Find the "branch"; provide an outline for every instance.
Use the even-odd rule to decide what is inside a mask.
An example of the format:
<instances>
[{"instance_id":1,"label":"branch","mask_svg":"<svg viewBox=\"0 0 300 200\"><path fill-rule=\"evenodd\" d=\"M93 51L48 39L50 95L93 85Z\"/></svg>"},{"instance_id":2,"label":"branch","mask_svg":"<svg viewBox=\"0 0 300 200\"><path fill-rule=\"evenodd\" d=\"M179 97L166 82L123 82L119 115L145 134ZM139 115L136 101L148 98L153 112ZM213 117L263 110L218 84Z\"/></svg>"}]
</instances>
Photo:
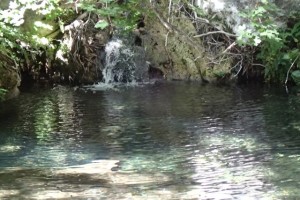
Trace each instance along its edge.
<instances>
[{"instance_id":1,"label":"branch","mask_svg":"<svg viewBox=\"0 0 300 200\"><path fill-rule=\"evenodd\" d=\"M236 45L236 42L234 42L226 48L221 54L225 54L227 51L232 50L230 49Z\"/></svg>"},{"instance_id":2,"label":"branch","mask_svg":"<svg viewBox=\"0 0 300 200\"><path fill-rule=\"evenodd\" d=\"M164 19L161 15L156 9L153 5L152 8L152 9L157 17L160 21L161 23L168 31L173 32L174 32L174 29L173 29L171 24L165 20Z\"/></svg>"},{"instance_id":3,"label":"branch","mask_svg":"<svg viewBox=\"0 0 300 200\"><path fill-rule=\"evenodd\" d=\"M224 31L211 31L213 32L209 32L202 34L193 36L194 38L198 38L213 34L224 34L230 37L236 37L238 36Z\"/></svg>"},{"instance_id":4,"label":"branch","mask_svg":"<svg viewBox=\"0 0 300 200\"><path fill-rule=\"evenodd\" d=\"M255 66L266 67L262 64L256 63L252 63L252 66Z\"/></svg>"},{"instance_id":5,"label":"branch","mask_svg":"<svg viewBox=\"0 0 300 200\"><path fill-rule=\"evenodd\" d=\"M239 61L234 67L234 68L238 66L239 64L240 66L240 67L238 71L234 76L234 77L238 76L238 75L241 71L243 67L242 62L243 64L243 59Z\"/></svg>"},{"instance_id":6,"label":"branch","mask_svg":"<svg viewBox=\"0 0 300 200\"><path fill-rule=\"evenodd\" d=\"M172 6L172 0L169 0L169 5L168 16L168 20L167 20L170 24L170 19Z\"/></svg>"},{"instance_id":7,"label":"branch","mask_svg":"<svg viewBox=\"0 0 300 200\"><path fill-rule=\"evenodd\" d=\"M288 81L289 75L289 74L295 63L298 59L300 55L300 53L295 59L291 65L288 71L287 72L285 83L286 86Z\"/></svg>"}]
</instances>

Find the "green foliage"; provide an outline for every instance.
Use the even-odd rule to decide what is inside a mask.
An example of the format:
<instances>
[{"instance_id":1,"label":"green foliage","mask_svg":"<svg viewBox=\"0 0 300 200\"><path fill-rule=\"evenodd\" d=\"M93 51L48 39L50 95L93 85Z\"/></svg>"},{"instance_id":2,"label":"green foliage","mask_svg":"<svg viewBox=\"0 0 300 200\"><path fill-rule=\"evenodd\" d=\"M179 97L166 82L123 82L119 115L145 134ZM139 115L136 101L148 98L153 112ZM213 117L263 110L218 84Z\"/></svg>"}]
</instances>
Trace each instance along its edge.
<instances>
[{"instance_id":1,"label":"green foliage","mask_svg":"<svg viewBox=\"0 0 300 200\"><path fill-rule=\"evenodd\" d=\"M212 73L216 76L216 77L220 79L225 77L227 74L226 72L220 71L216 71Z\"/></svg>"},{"instance_id":2,"label":"green foliage","mask_svg":"<svg viewBox=\"0 0 300 200\"><path fill-rule=\"evenodd\" d=\"M105 28L109 26L109 23L105 20L100 20L95 24L95 28L105 29Z\"/></svg>"},{"instance_id":3,"label":"green foliage","mask_svg":"<svg viewBox=\"0 0 300 200\"><path fill-rule=\"evenodd\" d=\"M71 12L71 9L63 7L60 4L61 0L44 0L40 1L30 0L11 0L8 7L4 9L0 9L0 56L2 55L14 61L15 66L9 66L0 60L0 65L7 67L17 67L22 68L24 63L26 63L30 69L26 70L38 70L38 65L33 64L39 62L38 58L44 52L48 55L52 55L55 50L55 47L52 42L52 37L48 36L53 32L58 29L60 24L58 22L55 28L54 26L58 20L62 24L64 19L66 19Z\"/></svg>"},{"instance_id":4,"label":"green foliage","mask_svg":"<svg viewBox=\"0 0 300 200\"><path fill-rule=\"evenodd\" d=\"M95 24L96 29L97 28L103 29L111 26L116 28L120 28L124 31L128 31L134 29L136 25L140 19L143 11L144 10L142 6L142 1L136 0L124 1L122 4L117 1L113 0L101 0L96 2L89 0L84 0L86 1L81 1L78 5L81 9L98 15L100 20Z\"/></svg>"},{"instance_id":5,"label":"green foliage","mask_svg":"<svg viewBox=\"0 0 300 200\"><path fill-rule=\"evenodd\" d=\"M4 99L4 97L7 92L8 91L2 88L0 88L0 101L3 101Z\"/></svg>"},{"instance_id":6,"label":"green foliage","mask_svg":"<svg viewBox=\"0 0 300 200\"><path fill-rule=\"evenodd\" d=\"M286 75L292 64L299 55L300 39L300 22L293 24L291 28L278 25L278 20L284 12L279 9L275 4L267 0L261 0L256 9L245 11L242 15L244 18L249 19L251 27L246 28L246 26L241 27L239 35L237 39L239 45L244 46L249 45L259 47L258 50L257 59L261 61L265 67L265 77L267 81L276 81L282 82L286 79ZM294 15L294 20L300 19Z\"/></svg>"},{"instance_id":7,"label":"green foliage","mask_svg":"<svg viewBox=\"0 0 300 200\"><path fill-rule=\"evenodd\" d=\"M299 38L300 31L299 26L300 25L296 24L291 28L280 29L278 37L281 39L279 40L271 39L267 39L262 43L258 57L265 65L265 76L268 81L272 80L282 82L286 79L287 73L293 65L297 67L297 58L300 53L299 49L300 45L299 40L300 42L300 36Z\"/></svg>"},{"instance_id":8,"label":"green foliage","mask_svg":"<svg viewBox=\"0 0 300 200\"><path fill-rule=\"evenodd\" d=\"M278 7L274 4L266 0L261 0L260 4L254 9L247 10L243 13L241 13L241 16L250 21L250 27L246 27L246 25L240 27L240 32L237 41L240 45L252 45L257 46L263 41L267 40L271 40L280 41L279 33L278 30L279 28L276 21L277 13L281 12Z\"/></svg>"},{"instance_id":9,"label":"green foliage","mask_svg":"<svg viewBox=\"0 0 300 200\"><path fill-rule=\"evenodd\" d=\"M296 70L292 72L291 76L294 82L298 85L300 85L300 70Z\"/></svg>"}]
</instances>

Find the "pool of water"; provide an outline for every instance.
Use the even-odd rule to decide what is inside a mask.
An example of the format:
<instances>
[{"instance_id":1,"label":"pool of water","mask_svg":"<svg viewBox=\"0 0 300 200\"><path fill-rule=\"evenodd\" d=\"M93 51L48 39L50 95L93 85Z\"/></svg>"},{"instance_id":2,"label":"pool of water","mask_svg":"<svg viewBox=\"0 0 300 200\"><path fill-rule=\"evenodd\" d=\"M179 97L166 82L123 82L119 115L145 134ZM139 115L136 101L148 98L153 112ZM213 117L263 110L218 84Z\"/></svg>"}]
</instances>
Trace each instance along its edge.
<instances>
[{"instance_id":1,"label":"pool of water","mask_svg":"<svg viewBox=\"0 0 300 200\"><path fill-rule=\"evenodd\" d=\"M300 197L300 98L296 93L287 95L283 89L274 89L258 86L204 86L194 83L178 83L159 83L139 86L102 89L98 87L84 88L74 88L58 86L54 88L36 88L25 91L16 99L11 100L0 105L0 199L216 199L296 199Z\"/></svg>"}]
</instances>

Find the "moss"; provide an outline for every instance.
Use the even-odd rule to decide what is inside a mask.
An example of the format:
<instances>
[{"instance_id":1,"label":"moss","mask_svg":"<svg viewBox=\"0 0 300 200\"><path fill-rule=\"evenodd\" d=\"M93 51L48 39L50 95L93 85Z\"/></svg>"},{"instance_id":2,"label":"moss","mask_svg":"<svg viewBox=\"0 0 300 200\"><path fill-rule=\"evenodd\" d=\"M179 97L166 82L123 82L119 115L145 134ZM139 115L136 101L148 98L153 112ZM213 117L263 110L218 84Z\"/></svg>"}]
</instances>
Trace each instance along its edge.
<instances>
[{"instance_id":1,"label":"moss","mask_svg":"<svg viewBox=\"0 0 300 200\"><path fill-rule=\"evenodd\" d=\"M187 17L178 13L178 16L172 22L173 28L176 29L172 32L169 32L161 23L158 18L152 17L146 17L144 21L147 34L143 34L140 36L142 39L142 44L145 48L149 60L154 67L162 71L167 79L194 80L214 82L220 78L215 74L228 74L230 71L231 63L230 59L218 64L211 65L211 60L207 59L216 55L210 55L206 50L200 38L193 38L192 36L197 34L197 32L192 21ZM167 9L163 9L163 6L168 6L167 3L162 2L159 8L160 14L166 18L168 17ZM221 48L219 52L223 52Z\"/></svg>"},{"instance_id":2,"label":"moss","mask_svg":"<svg viewBox=\"0 0 300 200\"><path fill-rule=\"evenodd\" d=\"M1 0L0 3L0 9L6 9L10 6L9 5L10 0Z\"/></svg>"},{"instance_id":3,"label":"moss","mask_svg":"<svg viewBox=\"0 0 300 200\"><path fill-rule=\"evenodd\" d=\"M15 86L19 84L19 79L20 79L18 74L16 74L18 73L10 70L4 70L4 69L0 67L0 87L4 88L9 90L14 88Z\"/></svg>"}]
</instances>

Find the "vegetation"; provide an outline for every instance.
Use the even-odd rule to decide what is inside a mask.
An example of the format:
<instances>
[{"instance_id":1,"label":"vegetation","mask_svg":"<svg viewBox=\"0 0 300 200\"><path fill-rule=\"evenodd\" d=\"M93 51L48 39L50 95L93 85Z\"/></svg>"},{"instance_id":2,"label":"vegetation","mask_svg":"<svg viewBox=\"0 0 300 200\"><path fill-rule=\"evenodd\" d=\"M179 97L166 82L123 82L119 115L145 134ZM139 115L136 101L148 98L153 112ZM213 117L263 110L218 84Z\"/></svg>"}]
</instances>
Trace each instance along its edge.
<instances>
[{"instance_id":1,"label":"vegetation","mask_svg":"<svg viewBox=\"0 0 300 200\"><path fill-rule=\"evenodd\" d=\"M110 0L94 1L88 0L80 1L77 6L87 12L98 15L100 19L95 25L96 28L104 29L110 26L117 29L121 28L124 32L125 31L131 30L136 27L137 22L141 19L141 14L146 10L142 6L143 2L138 0L133 0L122 3L123 1Z\"/></svg>"},{"instance_id":2,"label":"vegetation","mask_svg":"<svg viewBox=\"0 0 300 200\"><path fill-rule=\"evenodd\" d=\"M296 12L290 12L290 15L286 16L283 11L275 4L267 0L258 0L255 7L251 7L240 14L246 23L240 27L239 33L233 33L230 27L226 26L226 22L217 15L212 15L204 11L189 3L186 4L192 10L188 13L192 20L196 22L196 26L199 35L195 36L203 38L204 44L211 53L211 63L221 63L228 59L232 59L234 63L231 72L236 76L242 76L249 77L252 73L256 78L262 73L266 82L277 82L286 84L290 80L291 74L294 81L296 76L298 77L299 63L300 22L300 15ZM219 47L227 48L218 52Z\"/></svg>"},{"instance_id":3,"label":"vegetation","mask_svg":"<svg viewBox=\"0 0 300 200\"><path fill-rule=\"evenodd\" d=\"M83 62L93 63L92 60L83 61L82 54L78 49L70 52L72 48L63 42L63 34L69 31L65 28L79 18L84 20L83 27L88 28L92 26L101 30L109 30L111 35L117 30L132 31L145 15L152 13L157 16L167 29L171 27L176 31L180 30L180 27L173 27L170 19L179 16L178 13L182 13L189 17L194 23L198 34L188 38L201 38L209 53L211 63L221 64L230 59L234 62L230 72L234 76L240 76L251 73L256 68L263 73L266 81L286 83L291 80L299 80L300 68L299 50L300 40L300 17L298 13L292 13L288 16L281 16L282 11L273 3L267 0L259 0L255 9L246 10L240 15L249 21L250 27L242 27L240 32L237 36L216 15L211 15L195 6L189 0L179 1L169 1L168 15L161 15L158 1L147 2L139 0L124 1L120 0L83 0L79 1L65 0L52 0L42 1L26 0L18 1L9 1L9 6L0 8L0 67L7 67L21 71L29 71L33 74L39 74L42 70L46 71L51 70L54 60L58 57L57 53L61 50L62 60L67 60L70 55L84 71L88 71ZM287 24L278 24L278 19L286 18ZM222 71L215 74L226 78L226 73ZM69 73L70 80L74 78L74 73ZM28 18L35 23L27 23ZM69 34L75 38L76 34ZM74 71L79 71L77 67Z\"/></svg>"},{"instance_id":4,"label":"vegetation","mask_svg":"<svg viewBox=\"0 0 300 200\"><path fill-rule=\"evenodd\" d=\"M61 15L63 11L58 5L58 0L42 1L42 2L30 0L26 0L24 1L10 1L9 8L0 11L0 23L1 27L0 32L0 36L1 43L0 48L2 53L7 55L15 60L16 64L21 61L17 55L24 54L27 60L29 55L34 59L40 53L39 49L46 47L53 48L50 42L52 42L44 35L40 34L42 29L46 29L51 31L54 27L51 25L39 20L44 17L49 20ZM30 15L33 11L38 16L42 16L35 20L31 28L25 22L25 15Z\"/></svg>"},{"instance_id":5,"label":"vegetation","mask_svg":"<svg viewBox=\"0 0 300 200\"><path fill-rule=\"evenodd\" d=\"M2 88L0 88L0 101L4 100L4 97L7 91L8 90L6 90Z\"/></svg>"},{"instance_id":6,"label":"vegetation","mask_svg":"<svg viewBox=\"0 0 300 200\"><path fill-rule=\"evenodd\" d=\"M0 10L0 57L14 62L13 66L2 60L1 58L0 67L9 67L28 74L32 79L49 78L59 78L70 81L74 80L80 71L83 74L91 70L91 64L95 66L94 57L88 58L97 53L94 46L103 46L102 43L89 44L88 38L92 38L95 36L93 28L97 28L101 30L106 29L112 34L115 30L120 28L125 31L132 30L138 22L140 15L143 10L140 6L141 1L136 0L125 2L113 0L100 0L102 1L90 0L75 1L69 0L56 0L38 1L30 0L14 1L10 0L8 5ZM78 22L82 23L77 27ZM67 62L71 59L71 63Z\"/></svg>"},{"instance_id":7,"label":"vegetation","mask_svg":"<svg viewBox=\"0 0 300 200\"><path fill-rule=\"evenodd\" d=\"M50 23L54 20L59 20L64 16L65 10L59 6L59 0L40 1L28 0L24 0L22 1L8 1L9 4L0 9L0 57L5 58L0 61L0 67L5 68L11 71L17 71L18 74L21 71L30 71L33 75L40 73L40 69L45 67L48 63L44 62L41 62L42 55L49 55L48 61L51 57L51 55L55 49L55 45L52 43L54 38L48 33L52 33L55 29L55 23Z\"/></svg>"},{"instance_id":8,"label":"vegetation","mask_svg":"<svg viewBox=\"0 0 300 200\"><path fill-rule=\"evenodd\" d=\"M261 0L261 2L256 9L247 11L242 15L249 20L253 30L246 29L242 31L238 38L238 43L242 46L249 46L256 47L256 58L263 64L265 77L267 81L278 81L286 84L288 80L291 69L300 67L299 57L300 53L299 49L300 45L300 17L297 13L293 13L284 21L289 21L287 25L278 24L278 21L284 17L280 14L285 13L274 4L266 0Z\"/></svg>"}]
</instances>

